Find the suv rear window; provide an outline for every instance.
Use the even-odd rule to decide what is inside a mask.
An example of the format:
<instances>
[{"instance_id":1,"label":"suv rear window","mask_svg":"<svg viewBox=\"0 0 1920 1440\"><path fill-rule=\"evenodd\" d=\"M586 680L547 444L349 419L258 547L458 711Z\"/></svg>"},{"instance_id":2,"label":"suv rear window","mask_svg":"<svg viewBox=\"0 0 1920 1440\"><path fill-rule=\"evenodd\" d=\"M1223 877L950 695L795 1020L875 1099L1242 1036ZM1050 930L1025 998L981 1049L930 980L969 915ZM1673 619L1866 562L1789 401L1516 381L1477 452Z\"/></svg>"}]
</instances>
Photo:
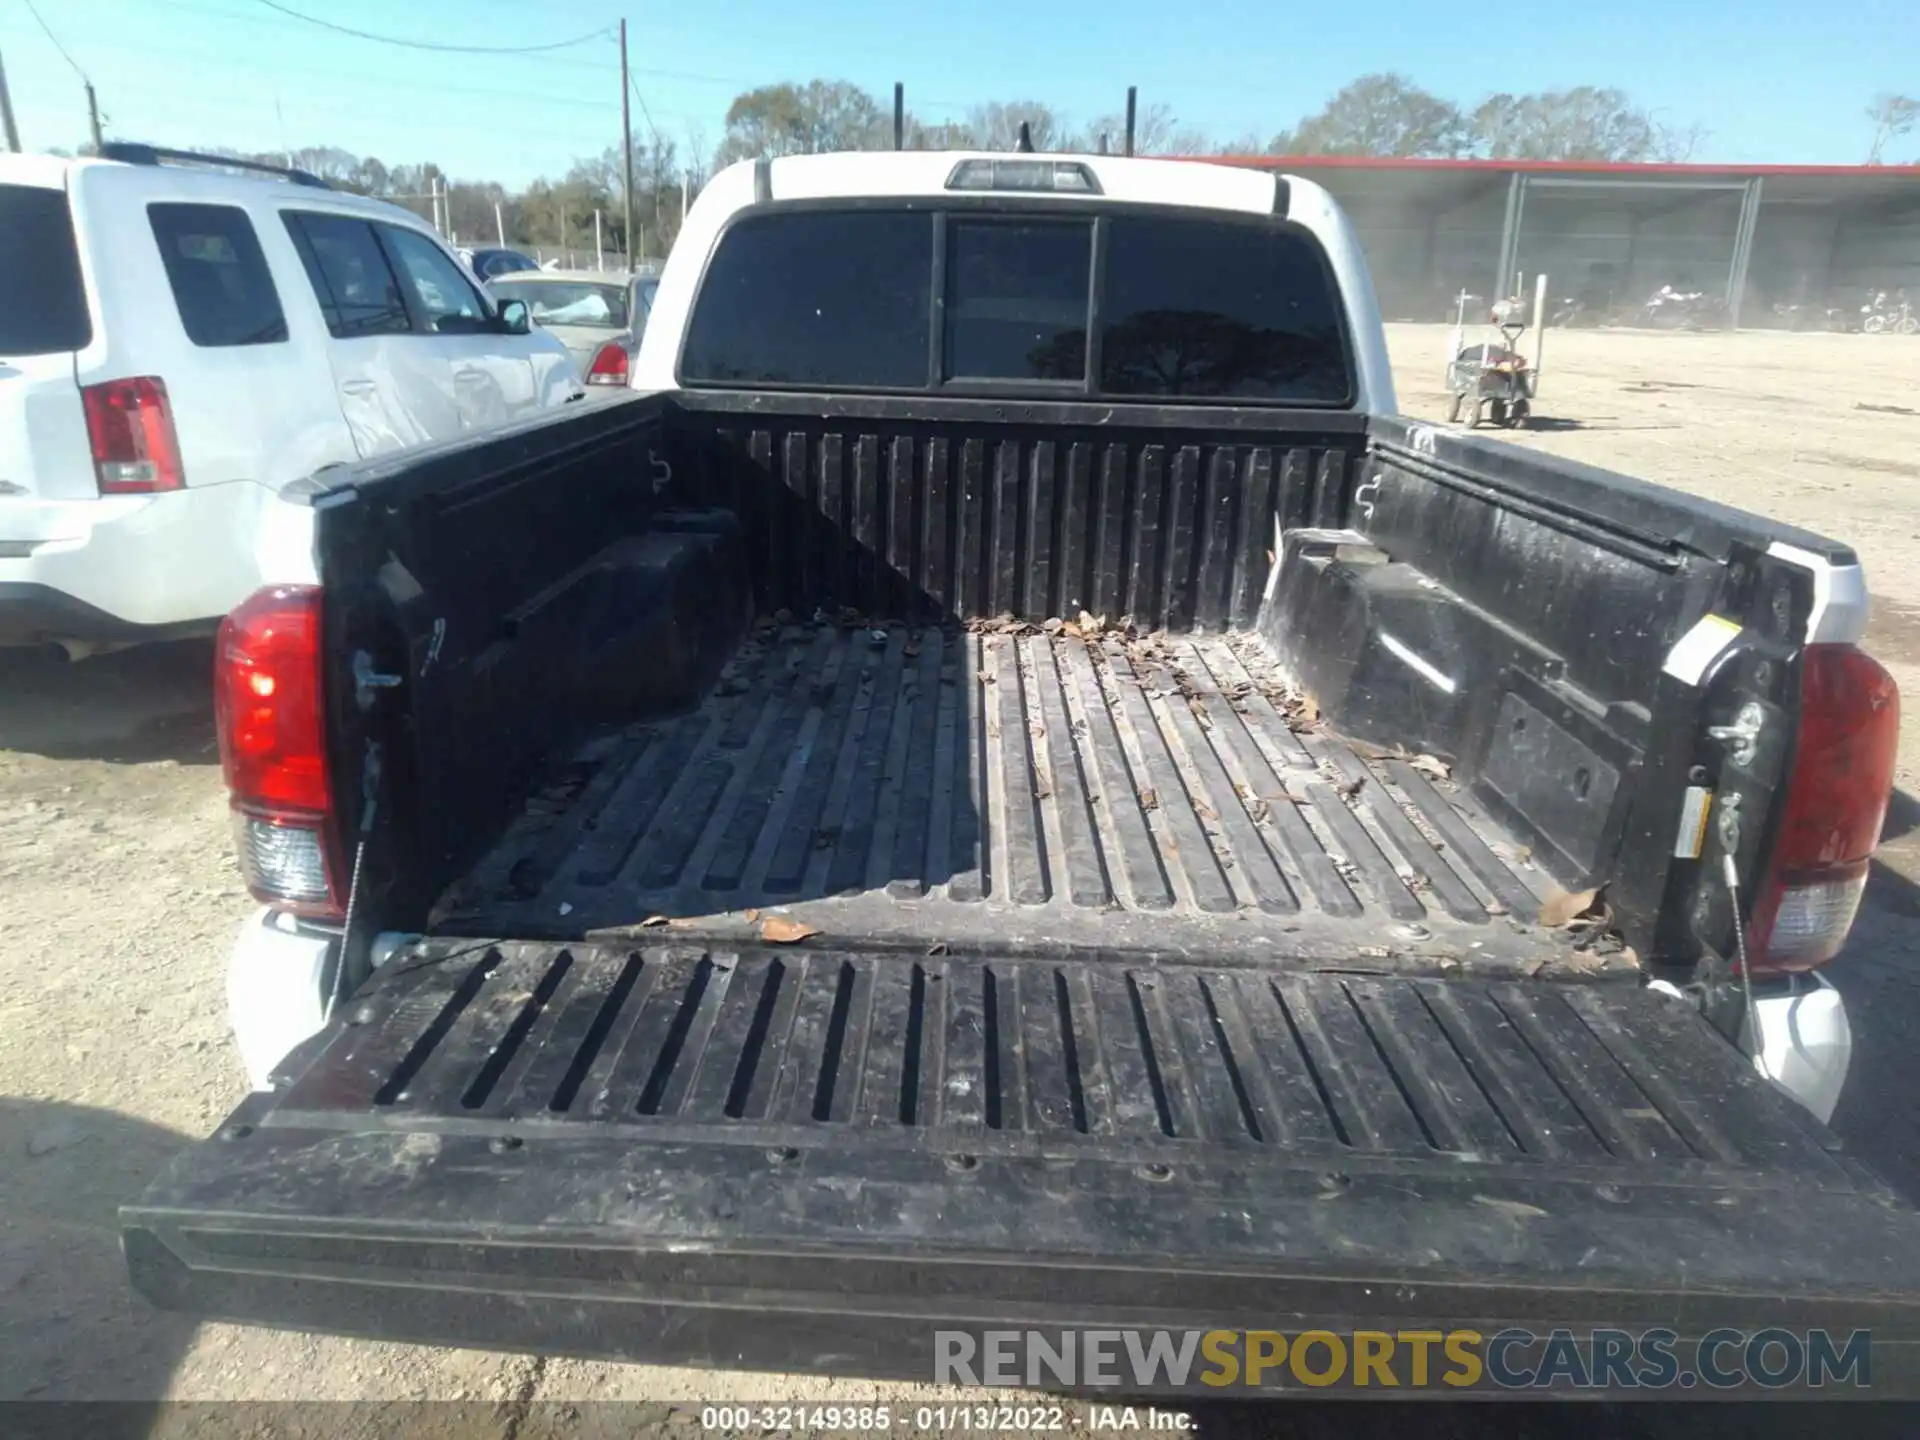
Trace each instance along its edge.
<instances>
[{"instance_id":1,"label":"suv rear window","mask_svg":"<svg viewBox=\"0 0 1920 1440\"><path fill-rule=\"evenodd\" d=\"M243 209L228 206L160 203L148 206L149 219L186 333L195 346L233 347L286 341L288 332L281 304L252 224Z\"/></svg>"},{"instance_id":2,"label":"suv rear window","mask_svg":"<svg viewBox=\"0 0 1920 1440\"><path fill-rule=\"evenodd\" d=\"M1251 217L1142 212L1023 214L954 205L942 219L919 209L798 210L748 216L724 235L696 300L680 369L683 383L913 389L992 384L1088 395L1342 405L1354 392L1341 306L1326 258L1311 235L1283 222ZM1105 229L1097 296L1092 274L1098 229Z\"/></svg>"},{"instance_id":3,"label":"suv rear window","mask_svg":"<svg viewBox=\"0 0 1920 1440\"><path fill-rule=\"evenodd\" d=\"M65 191L35 186L0 185L0 357L50 354L78 350L90 343L91 327L75 237Z\"/></svg>"},{"instance_id":4,"label":"suv rear window","mask_svg":"<svg viewBox=\"0 0 1920 1440\"><path fill-rule=\"evenodd\" d=\"M685 342L681 371L687 380L723 383L811 384L877 388L926 388L929 376L933 218L926 211L806 211L750 217L732 227L707 270Z\"/></svg>"}]
</instances>

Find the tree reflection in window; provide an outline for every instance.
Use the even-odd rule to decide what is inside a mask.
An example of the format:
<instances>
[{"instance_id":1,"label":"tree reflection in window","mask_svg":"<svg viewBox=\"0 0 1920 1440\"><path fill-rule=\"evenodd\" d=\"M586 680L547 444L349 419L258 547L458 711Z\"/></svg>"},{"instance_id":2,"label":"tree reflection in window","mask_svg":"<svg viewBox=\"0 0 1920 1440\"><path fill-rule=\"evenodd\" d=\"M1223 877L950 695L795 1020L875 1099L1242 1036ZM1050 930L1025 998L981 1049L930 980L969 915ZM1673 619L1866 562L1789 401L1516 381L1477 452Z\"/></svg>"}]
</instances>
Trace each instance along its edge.
<instances>
[{"instance_id":1,"label":"tree reflection in window","mask_svg":"<svg viewBox=\"0 0 1920 1440\"><path fill-rule=\"evenodd\" d=\"M1100 390L1110 394L1204 397L1247 397L1337 401L1344 397L1345 383L1340 336L1331 327L1298 332L1259 327L1216 311L1154 310L1139 312L1106 329L1102 340Z\"/></svg>"}]
</instances>

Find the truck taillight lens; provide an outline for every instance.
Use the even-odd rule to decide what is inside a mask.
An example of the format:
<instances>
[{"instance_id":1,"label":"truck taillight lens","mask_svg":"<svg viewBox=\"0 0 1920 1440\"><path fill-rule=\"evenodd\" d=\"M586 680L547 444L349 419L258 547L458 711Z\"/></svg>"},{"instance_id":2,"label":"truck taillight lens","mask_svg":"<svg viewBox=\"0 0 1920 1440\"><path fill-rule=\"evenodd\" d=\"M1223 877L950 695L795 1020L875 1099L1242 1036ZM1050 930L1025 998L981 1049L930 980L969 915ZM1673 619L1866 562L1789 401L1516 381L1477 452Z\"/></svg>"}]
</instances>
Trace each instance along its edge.
<instances>
[{"instance_id":1,"label":"truck taillight lens","mask_svg":"<svg viewBox=\"0 0 1920 1440\"><path fill-rule=\"evenodd\" d=\"M184 477L177 437L165 383L157 377L132 377L84 387L81 391L99 490L102 495L169 491L183 488Z\"/></svg>"},{"instance_id":2,"label":"truck taillight lens","mask_svg":"<svg viewBox=\"0 0 1920 1440\"><path fill-rule=\"evenodd\" d=\"M281 586L258 591L223 620L217 639L214 684L215 714L225 778L231 795L240 863L251 892L264 903L312 917L337 918L344 912L338 892L321 678L321 591L315 586Z\"/></svg>"},{"instance_id":3,"label":"truck taillight lens","mask_svg":"<svg viewBox=\"0 0 1920 1440\"><path fill-rule=\"evenodd\" d=\"M617 342L609 342L600 349L592 361L585 379L587 384L624 386L628 383L629 363L625 347Z\"/></svg>"},{"instance_id":4,"label":"truck taillight lens","mask_svg":"<svg viewBox=\"0 0 1920 1440\"><path fill-rule=\"evenodd\" d=\"M1749 952L1755 974L1811 970L1831 960L1844 942L1859 905L1890 798L1898 741L1899 697L1893 677L1871 657L1850 645L1809 645L1803 657L1800 727L1786 788L1785 808L1764 876L1758 888L1750 927Z\"/></svg>"}]
</instances>

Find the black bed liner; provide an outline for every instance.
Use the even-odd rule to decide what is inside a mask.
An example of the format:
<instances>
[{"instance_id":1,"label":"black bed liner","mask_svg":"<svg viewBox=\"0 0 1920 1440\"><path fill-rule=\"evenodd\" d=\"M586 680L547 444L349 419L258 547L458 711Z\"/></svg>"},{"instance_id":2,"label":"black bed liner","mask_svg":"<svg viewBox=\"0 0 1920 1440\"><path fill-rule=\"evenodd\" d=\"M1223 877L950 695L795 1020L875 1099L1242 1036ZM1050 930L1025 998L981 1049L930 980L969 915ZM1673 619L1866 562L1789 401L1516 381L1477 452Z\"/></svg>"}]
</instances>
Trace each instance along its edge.
<instances>
[{"instance_id":1,"label":"black bed liner","mask_svg":"<svg viewBox=\"0 0 1920 1440\"><path fill-rule=\"evenodd\" d=\"M158 1302L214 1316L390 1337L686 1362L925 1376L935 1328L976 1323L1195 1325L1608 1323L1668 1325L1692 1337L1715 1325L1875 1325L1877 1342L1915 1334L1920 1265L1917 1218L1682 1003L1637 987L1370 977L1125 962L880 956L827 951L440 941L403 950L335 1028L292 1063L287 1088L250 1099L215 1140L186 1153L124 1218L135 1281Z\"/></svg>"},{"instance_id":2,"label":"black bed liner","mask_svg":"<svg viewBox=\"0 0 1920 1440\"><path fill-rule=\"evenodd\" d=\"M1299 719L1254 637L1079 635L1056 620L1052 633L1038 626L764 625L699 709L594 741L477 868L436 920L436 932L570 938L674 918L685 933L737 942L774 911L860 946L1068 953L1096 949L1156 956L1439 971L1466 961L1492 973L1536 972L1545 956L1597 974L1631 972L1624 958L1579 954L1532 923L1551 882L1443 770L1353 746Z\"/></svg>"}]
</instances>

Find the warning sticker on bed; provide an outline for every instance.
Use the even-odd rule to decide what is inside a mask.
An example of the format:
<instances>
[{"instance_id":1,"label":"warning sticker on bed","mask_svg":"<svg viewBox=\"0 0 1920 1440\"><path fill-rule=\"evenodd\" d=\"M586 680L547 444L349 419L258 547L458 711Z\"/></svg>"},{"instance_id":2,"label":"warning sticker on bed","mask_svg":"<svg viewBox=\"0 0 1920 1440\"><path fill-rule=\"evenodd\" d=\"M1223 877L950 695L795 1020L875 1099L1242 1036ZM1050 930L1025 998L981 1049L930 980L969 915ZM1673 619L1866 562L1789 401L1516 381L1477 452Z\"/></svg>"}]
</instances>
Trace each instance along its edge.
<instances>
[{"instance_id":1,"label":"warning sticker on bed","mask_svg":"<svg viewBox=\"0 0 1920 1440\"><path fill-rule=\"evenodd\" d=\"M1705 671L1724 651L1740 633L1742 628L1736 621L1714 614L1708 614L1700 619L1670 650L1663 666L1665 672L1690 685L1698 684Z\"/></svg>"},{"instance_id":2,"label":"warning sticker on bed","mask_svg":"<svg viewBox=\"0 0 1920 1440\"><path fill-rule=\"evenodd\" d=\"M1687 789L1672 853L1675 858L1697 859L1702 852L1709 815L1710 791L1705 787L1694 786Z\"/></svg>"}]
</instances>

